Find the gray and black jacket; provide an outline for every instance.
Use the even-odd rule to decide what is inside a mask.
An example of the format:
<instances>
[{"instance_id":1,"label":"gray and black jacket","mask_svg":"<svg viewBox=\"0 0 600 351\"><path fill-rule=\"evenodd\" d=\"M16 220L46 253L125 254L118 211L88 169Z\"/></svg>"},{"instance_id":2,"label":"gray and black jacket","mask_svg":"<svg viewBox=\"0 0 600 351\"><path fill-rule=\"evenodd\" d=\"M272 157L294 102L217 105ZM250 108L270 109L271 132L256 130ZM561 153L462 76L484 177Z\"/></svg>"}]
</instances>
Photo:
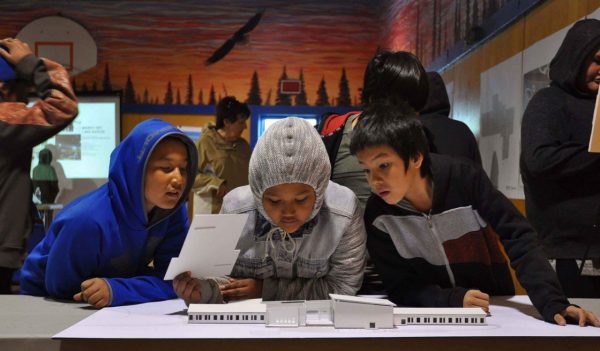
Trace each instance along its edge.
<instances>
[{"instance_id":1,"label":"gray and black jacket","mask_svg":"<svg viewBox=\"0 0 600 351\"><path fill-rule=\"evenodd\" d=\"M432 207L430 213L421 213L405 201L395 205L389 205L376 195L371 196L366 207L365 220L368 236L367 247L391 300L400 305L440 307L462 307L465 293L470 289L477 289L492 295L514 295L514 288L507 261L501 251L503 245L520 282L527 291L534 305L547 321L552 322L554 315L569 305L557 279L543 252L532 227L504 195L495 189L482 169L465 160L431 153L431 177L433 184Z\"/></svg>"}]
</instances>

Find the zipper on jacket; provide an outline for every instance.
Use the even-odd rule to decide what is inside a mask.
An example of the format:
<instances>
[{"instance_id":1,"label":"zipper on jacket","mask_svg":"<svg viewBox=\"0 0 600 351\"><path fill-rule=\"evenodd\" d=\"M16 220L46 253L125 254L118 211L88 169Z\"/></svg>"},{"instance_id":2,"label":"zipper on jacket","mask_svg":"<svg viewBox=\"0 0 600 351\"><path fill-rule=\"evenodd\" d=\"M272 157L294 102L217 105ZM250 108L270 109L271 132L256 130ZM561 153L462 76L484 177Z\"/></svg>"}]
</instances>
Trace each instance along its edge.
<instances>
[{"instance_id":1,"label":"zipper on jacket","mask_svg":"<svg viewBox=\"0 0 600 351\"><path fill-rule=\"evenodd\" d=\"M428 225L431 234L437 243L439 249L443 256L444 262L449 279L453 287L456 287L455 278L450 266L449 262L442 244L440 239L436 232L432 221L431 214L421 213L426 218Z\"/></svg>"}]
</instances>

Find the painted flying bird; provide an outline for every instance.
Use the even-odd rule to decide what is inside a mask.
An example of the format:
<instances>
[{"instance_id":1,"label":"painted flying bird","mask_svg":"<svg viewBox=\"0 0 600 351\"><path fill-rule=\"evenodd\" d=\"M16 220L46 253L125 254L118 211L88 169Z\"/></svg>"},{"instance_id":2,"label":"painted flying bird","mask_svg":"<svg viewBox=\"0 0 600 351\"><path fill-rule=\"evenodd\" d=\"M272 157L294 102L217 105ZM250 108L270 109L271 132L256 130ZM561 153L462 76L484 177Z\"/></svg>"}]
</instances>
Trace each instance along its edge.
<instances>
[{"instance_id":1,"label":"painted flying bird","mask_svg":"<svg viewBox=\"0 0 600 351\"><path fill-rule=\"evenodd\" d=\"M232 50L236 43L245 44L248 40L248 33L254 29L258 24L265 10L260 10L262 11L256 13L244 26L237 31L219 48L205 61L205 65L210 65L215 63L222 59L225 56Z\"/></svg>"}]
</instances>

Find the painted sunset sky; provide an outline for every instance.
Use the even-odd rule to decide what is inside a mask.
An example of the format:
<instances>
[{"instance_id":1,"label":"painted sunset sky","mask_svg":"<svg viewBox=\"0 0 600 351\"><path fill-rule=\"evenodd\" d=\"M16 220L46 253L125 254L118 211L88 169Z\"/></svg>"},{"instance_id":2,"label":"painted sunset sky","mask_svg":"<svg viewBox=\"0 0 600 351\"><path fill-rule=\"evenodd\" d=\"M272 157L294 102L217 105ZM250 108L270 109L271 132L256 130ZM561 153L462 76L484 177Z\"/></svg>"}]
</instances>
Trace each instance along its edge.
<instances>
[{"instance_id":1,"label":"painted sunset sky","mask_svg":"<svg viewBox=\"0 0 600 351\"><path fill-rule=\"evenodd\" d=\"M94 81L101 88L105 64L109 65L112 88L123 89L130 73L137 94L141 95L146 87L151 98L163 102L168 81L172 82L174 96L179 88L182 101L186 93L188 74L192 75L194 91L194 103L198 103L199 89L203 91L204 104L208 99L210 87L214 85L217 96L234 95L241 100L247 99L252 73L257 70L263 104L272 88L271 105L275 102L277 83L285 64L289 78L297 78L303 68L308 104L314 104L320 79L324 77L330 99L337 96L343 66L348 77L352 101L358 98L365 66L377 49L381 34L380 1L359 0L283 1L113 1L28 1L2 0L0 10L5 14L0 24L0 37L15 36L21 28L36 18L60 14L77 22L88 30L98 46L98 66L75 76L78 88L85 84L90 88ZM225 58L211 66L203 65L205 60L257 12L264 9L264 14L258 26L251 32L247 45L237 45Z\"/></svg>"}]
</instances>

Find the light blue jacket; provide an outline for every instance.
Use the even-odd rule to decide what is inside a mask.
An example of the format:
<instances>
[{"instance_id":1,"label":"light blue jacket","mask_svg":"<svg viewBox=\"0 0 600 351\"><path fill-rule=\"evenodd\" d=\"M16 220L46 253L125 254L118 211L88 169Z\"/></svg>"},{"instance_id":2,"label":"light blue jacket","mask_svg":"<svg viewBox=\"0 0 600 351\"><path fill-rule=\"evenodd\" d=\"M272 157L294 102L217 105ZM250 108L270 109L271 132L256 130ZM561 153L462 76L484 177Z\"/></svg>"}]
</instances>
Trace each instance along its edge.
<instances>
[{"instance_id":1,"label":"light blue jacket","mask_svg":"<svg viewBox=\"0 0 600 351\"><path fill-rule=\"evenodd\" d=\"M221 213L246 213L250 215L237 245L240 253L232 272L231 276L263 279L263 300L320 299L329 299L329 293L355 295L362 282L366 251L366 237L362 214L356 196L350 189L329 181L322 206L316 216L291 235L295 243L293 251L289 241L283 241L278 228L270 236L273 226L258 211L255 205L255 201L249 186L239 187L227 194L224 201Z\"/></svg>"}]
</instances>

